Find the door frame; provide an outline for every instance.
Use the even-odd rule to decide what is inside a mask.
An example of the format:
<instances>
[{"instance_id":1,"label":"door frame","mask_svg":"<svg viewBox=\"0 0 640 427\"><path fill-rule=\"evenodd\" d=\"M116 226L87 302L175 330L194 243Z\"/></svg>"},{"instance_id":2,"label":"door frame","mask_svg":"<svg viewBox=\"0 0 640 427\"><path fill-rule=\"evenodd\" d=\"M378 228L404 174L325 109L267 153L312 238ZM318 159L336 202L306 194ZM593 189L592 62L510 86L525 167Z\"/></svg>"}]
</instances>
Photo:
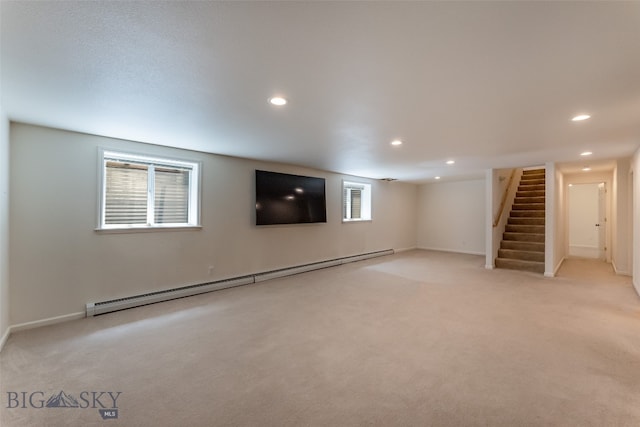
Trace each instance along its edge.
<instances>
[{"instance_id":1,"label":"door frame","mask_svg":"<svg viewBox=\"0 0 640 427\"><path fill-rule=\"evenodd\" d=\"M612 193L613 171L607 171L605 172L594 172L563 174L564 180L563 184L565 192L564 203L564 241L565 245L564 252L569 258L569 206L568 188L570 184L593 184L604 183L606 191L605 196L605 216L606 220L605 224L605 261L611 263L611 249L612 221L615 220L612 216Z\"/></svg>"}]
</instances>

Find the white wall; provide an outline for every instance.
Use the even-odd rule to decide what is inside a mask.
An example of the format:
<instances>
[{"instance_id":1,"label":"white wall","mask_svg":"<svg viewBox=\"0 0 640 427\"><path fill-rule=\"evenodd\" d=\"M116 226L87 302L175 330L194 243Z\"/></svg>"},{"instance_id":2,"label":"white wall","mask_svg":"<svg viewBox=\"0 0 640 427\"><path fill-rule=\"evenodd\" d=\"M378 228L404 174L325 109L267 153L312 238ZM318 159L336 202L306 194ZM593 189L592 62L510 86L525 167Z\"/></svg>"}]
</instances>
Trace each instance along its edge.
<instances>
[{"instance_id":1,"label":"white wall","mask_svg":"<svg viewBox=\"0 0 640 427\"><path fill-rule=\"evenodd\" d=\"M485 179L424 184L419 187L418 212L418 248L428 249L477 254L485 254L485 239L486 197Z\"/></svg>"},{"instance_id":2,"label":"white wall","mask_svg":"<svg viewBox=\"0 0 640 427\"><path fill-rule=\"evenodd\" d=\"M630 207L631 201L630 194L629 181L630 159L621 159L616 161L616 166L613 173L612 206L612 240L612 249L611 254L612 264L617 274L631 275L631 268L629 248L632 237L630 231Z\"/></svg>"},{"instance_id":3,"label":"white wall","mask_svg":"<svg viewBox=\"0 0 640 427\"><path fill-rule=\"evenodd\" d=\"M4 111L0 109L0 351L7 337L10 325L9 316L9 208L9 123Z\"/></svg>"},{"instance_id":4,"label":"white wall","mask_svg":"<svg viewBox=\"0 0 640 427\"><path fill-rule=\"evenodd\" d=\"M416 247L417 203L417 185L371 180L373 221L360 223L341 223L341 182L347 176L297 167L200 153L21 124L11 123L11 168L10 192L11 236L10 243L11 325L82 312L86 303L122 297L344 256L391 248L402 249ZM155 155L192 159L202 161L202 230L112 234L96 232L97 212L98 147ZM255 227L254 172L257 168L326 178L328 223L324 224ZM213 274L209 275L209 266L214 266Z\"/></svg>"},{"instance_id":5,"label":"white wall","mask_svg":"<svg viewBox=\"0 0 640 427\"><path fill-rule=\"evenodd\" d=\"M555 175L555 201L556 205L555 230L556 231L555 238L554 262L555 268L554 274L557 272L568 253L568 243L567 228L566 224L563 220L566 216L566 202L567 196L565 183L563 174L558 170L556 168Z\"/></svg>"},{"instance_id":6,"label":"white wall","mask_svg":"<svg viewBox=\"0 0 640 427\"><path fill-rule=\"evenodd\" d=\"M545 201L546 205L545 222L545 271L544 275L547 277L554 277L567 254L566 250L565 205L565 194L564 190L565 178L554 162L549 162L545 164L545 178L546 182L545 191Z\"/></svg>"}]
</instances>

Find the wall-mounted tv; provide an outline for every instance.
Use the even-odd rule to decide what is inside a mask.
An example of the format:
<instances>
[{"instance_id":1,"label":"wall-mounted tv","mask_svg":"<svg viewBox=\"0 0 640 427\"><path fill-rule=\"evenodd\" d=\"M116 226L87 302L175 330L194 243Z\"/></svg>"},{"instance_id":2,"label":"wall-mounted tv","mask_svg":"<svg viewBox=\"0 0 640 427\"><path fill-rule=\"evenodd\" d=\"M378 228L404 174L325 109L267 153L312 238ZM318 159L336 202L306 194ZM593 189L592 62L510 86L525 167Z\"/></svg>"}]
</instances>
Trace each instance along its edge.
<instances>
[{"instance_id":1,"label":"wall-mounted tv","mask_svg":"<svg viewBox=\"0 0 640 427\"><path fill-rule=\"evenodd\" d=\"M255 170L256 184L256 225L292 224L305 223L326 223L326 207L325 180L322 178L301 176L267 171Z\"/></svg>"}]
</instances>

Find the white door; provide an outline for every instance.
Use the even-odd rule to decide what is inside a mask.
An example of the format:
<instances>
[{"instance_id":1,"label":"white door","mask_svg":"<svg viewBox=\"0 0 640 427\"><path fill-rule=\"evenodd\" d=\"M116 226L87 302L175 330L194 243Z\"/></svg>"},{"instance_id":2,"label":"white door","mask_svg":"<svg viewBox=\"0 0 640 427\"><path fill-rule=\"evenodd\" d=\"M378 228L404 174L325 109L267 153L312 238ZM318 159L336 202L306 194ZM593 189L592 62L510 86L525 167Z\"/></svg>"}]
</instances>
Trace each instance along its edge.
<instances>
[{"instance_id":1,"label":"white door","mask_svg":"<svg viewBox=\"0 0 640 427\"><path fill-rule=\"evenodd\" d=\"M605 259L605 242L606 234L605 211L605 183L595 183L593 184L572 184L569 188L569 255L573 256L600 259Z\"/></svg>"},{"instance_id":2,"label":"white door","mask_svg":"<svg viewBox=\"0 0 640 427\"><path fill-rule=\"evenodd\" d=\"M598 223L595 225L598 229L598 259L606 259L605 250L606 222L605 202L606 198L606 191L604 182L603 183L598 184Z\"/></svg>"}]
</instances>

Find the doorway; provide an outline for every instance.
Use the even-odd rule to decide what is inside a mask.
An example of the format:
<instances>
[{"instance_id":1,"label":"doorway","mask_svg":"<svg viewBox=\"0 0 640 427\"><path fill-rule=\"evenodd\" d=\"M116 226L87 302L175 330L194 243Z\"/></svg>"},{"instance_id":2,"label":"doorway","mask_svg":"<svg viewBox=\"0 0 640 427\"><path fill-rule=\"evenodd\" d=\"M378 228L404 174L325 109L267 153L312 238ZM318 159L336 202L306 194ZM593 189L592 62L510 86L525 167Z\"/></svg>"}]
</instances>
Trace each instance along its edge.
<instances>
[{"instance_id":1,"label":"doorway","mask_svg":"<svg viewBox=\"0 0 640 427\"><path fill-rule=\"evenodd\" d=\"M606 238L606 187L604 182L599 183L579 184L570 184L569 189L569 256L606 260L605 246Z\"/></svg>"}]
</instances>

